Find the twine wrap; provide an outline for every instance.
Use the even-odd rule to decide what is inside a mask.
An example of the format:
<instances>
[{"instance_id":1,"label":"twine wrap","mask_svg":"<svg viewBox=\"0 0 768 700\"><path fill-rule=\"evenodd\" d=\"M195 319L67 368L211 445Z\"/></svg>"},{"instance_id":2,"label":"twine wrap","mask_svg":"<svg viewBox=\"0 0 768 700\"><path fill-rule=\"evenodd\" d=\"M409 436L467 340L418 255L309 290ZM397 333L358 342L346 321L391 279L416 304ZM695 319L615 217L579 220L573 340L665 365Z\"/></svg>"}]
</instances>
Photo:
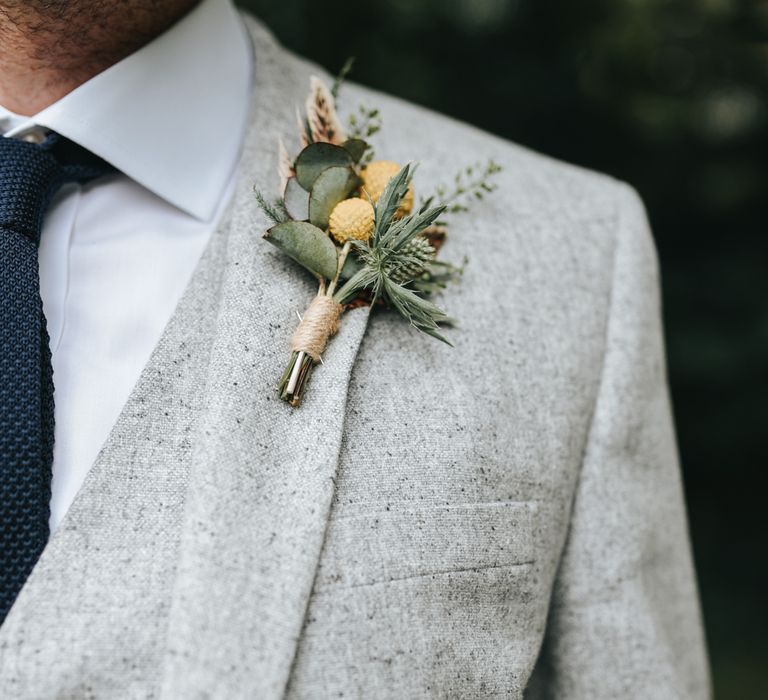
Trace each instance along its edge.
<instances>
[{"instance_id":1,"label":"twine wrap","mask_svg":"<svg viewBox=\"0 0 768 700\"><path fill-rule=\"evenodd\" d=\"M330 337L337 332L340 324L340 316L344 307L330 297L318 294L312 301L291 338L290 345L292 352L305 352L315 362L319 362L321 355L325 348Z\"/></svg>"}]
</instances>

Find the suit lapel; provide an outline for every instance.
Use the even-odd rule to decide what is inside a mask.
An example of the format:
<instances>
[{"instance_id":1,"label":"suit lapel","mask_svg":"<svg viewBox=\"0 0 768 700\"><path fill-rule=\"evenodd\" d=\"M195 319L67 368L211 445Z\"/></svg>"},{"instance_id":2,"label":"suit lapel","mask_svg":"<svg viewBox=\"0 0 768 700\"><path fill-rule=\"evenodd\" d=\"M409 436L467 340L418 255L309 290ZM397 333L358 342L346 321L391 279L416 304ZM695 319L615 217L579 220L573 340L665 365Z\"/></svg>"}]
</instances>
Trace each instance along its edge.
<instances>
[{"instance_id":1,"label":"suit lapel","mask_svg":"<svg viewBox=\"0 0 768 700\"><path fill-rule=\"evenodd\" d=\"M341 330L325 354L325 364L314 373L310 390L299 411L278 400L274 388L288 358L287 339L296 322L296 312L304 309L315 292L315 283L259 238L267 224L254 204L253 186L272 193L276 182L275 127L288 143L295 143L293 109L304 100L309 78L306 68L281 50L254 24L257 64L255 123L244 149L244 166L230 233L221 301L206 382L206 405L191 469L168 632L162 697L201 697L207 689L220 697L280 697L286 685L322 546L338 460L350 371L369 316L366 308L347 313Z\"/></svg>"},{"instance_id":2,"label":"suit lapel","mask_svg":"<svg viewBox=\"0 0 768 700\"><path fill-rule=\"evenodd\" d=\"M183 298L110 437L56 536L52 539L0 631L0 696L13 698L22 688L39 697L90 691L105 697L162 686L162 697L280 697L286 685L319 558L332 497L350 373L368 319L367 308L349 312L314 377L303 406L296 411L276 398L275 385L288 357L287 342L297 317L315 292L313 281L259 238L267 223L253 200L253 185L267 193L276 189L276 135L294 143L293 108L303 102L308 83L308 68L278 47L270 35L254 21L247 22L256 46L254 108L233 204L207 250Z\"/></svg>"},{"instance_id":3,"label":"suit lapel","mask_svg":"<svg viewBox=\"0 0 768 700\"><path fill-rule=\"evenodd\" d=\"M193 463L170 619L163 697L198 697L203 688L214 689L222 697L280 698L286 684L315 574L332 497L342 430L349 373L368 317L365 310L352 311L325 357L325 365L314 375L311 392L301 410L294 412L275 398L274 385L285 355L279 342L287 322L285 307L263 308L278 300L257 295L252 311L271 321L256 324L248 314L222 315L226 330L213 354L208 392L210 402L202 428L205 438ZM237 294L234 283L225 293ZM232 361L245 356L253 362ZM268 372L256 369L262 363Z\"/></svg>"}]
</instances>

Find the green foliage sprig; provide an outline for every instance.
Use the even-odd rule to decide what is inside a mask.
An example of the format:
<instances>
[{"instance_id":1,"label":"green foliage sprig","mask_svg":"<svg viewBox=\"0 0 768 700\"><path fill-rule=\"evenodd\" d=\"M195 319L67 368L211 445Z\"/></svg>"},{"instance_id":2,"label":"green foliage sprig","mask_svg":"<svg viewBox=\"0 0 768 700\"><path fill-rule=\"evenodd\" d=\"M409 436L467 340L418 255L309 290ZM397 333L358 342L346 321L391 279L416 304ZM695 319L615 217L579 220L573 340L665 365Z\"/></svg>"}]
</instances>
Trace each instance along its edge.
<instances>
[{"instance_id":1,"label":"green foliage sprig","mask_svg":"<svg viewBox=\"0 0 768 700\"><path fill-rule=\"evenodd\" d=\"M458 171L450 185L442 184L438 186L434 195L423 202L421 207L428 206L436 202L445 207L449 213L458 213L468 211L473 200L480 200L497 189L497 185L492 182L492 178L502 170L501 166L491 159L484 166L479 163L465 167Z\"/></svg>"},{"instance_id":2,"label":"green foliage sprig","mask_svg":"<svg viewBox=\"0 0 768 700\"><path fill-rule=\"evenodd\" d=\"M351 113L348 118L347 129L347 138L365 141L380 131L382 127L382 119L379 109L369 109L364 105L360 105L357 112ZM355 57L349 57L344 64L335 79L330 92L337 105L341 89L354 66ZM375 157L373 148L368 142L367 147L360 160L361 166L370 163Z\"/></svg>"},{"instance_id":3,"label":"green foliage sprig","mask_svg":"<svg viewBox=\"0 0 768 700\"><path fill-rule=\"evenodd\" d=\"M347 77L352 71L356 58L351 55L345 62L335 79L331 89L331 93L334 99L337 100L341 89Z\"/></svg>"},{"instance_id":4,"label":"green foliage sprig","mask_svg":"<svg viewBox=\"0 0 768 700\"><path fill-rule=\"evenodd\" d=\"M410 285L414 290L425 294L431 294L436 293L446 288L449 283L457 281L463 273L467 260L465 259L462 266L458 266L448 262L432 259L425 267L424 271L419 275L414 277Z\"/></svg>"},{"instance_id":5,"label":"green foliage sprig","mask_svg":"<svg viewBox=\"0 0 768 700\"><path fill-rule=\"evenodd\" d=\"M263 193L254 187L254 192L258 205L265 215L275 224L280 224L290 220L291 217L286 208L283 198L279 197L272 200L267 199Z\"/></svg>"},{"instance_id":6,"label":"green foliage sprig","mask_svg":"<svg viewBox=\"0 0 768 700\"><path fill-rule=\"evenodd\" d=\"M348 133L351 138L360 138L364 140L373 136L381 130L382 126L382 119L380 110L376 108L370 109L364 105L360 105L357 112L353 112L348 118Z\"/></svg>"}]
</instances>

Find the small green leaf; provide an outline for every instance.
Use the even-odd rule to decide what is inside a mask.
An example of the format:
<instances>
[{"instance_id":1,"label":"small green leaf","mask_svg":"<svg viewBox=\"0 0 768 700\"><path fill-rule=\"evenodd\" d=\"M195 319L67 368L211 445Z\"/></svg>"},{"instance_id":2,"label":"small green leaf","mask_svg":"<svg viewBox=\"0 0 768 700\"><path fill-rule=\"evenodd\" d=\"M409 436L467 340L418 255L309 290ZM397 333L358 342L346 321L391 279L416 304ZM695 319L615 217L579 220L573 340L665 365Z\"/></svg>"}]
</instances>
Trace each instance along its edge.
<instances>
[{"instance_id":1,"label":"small green leaf","mask_svg":"<svg viewBox=\"0 0 768 700\"><path fill-rule=\"evenodd\" d=\"M295 177L291 177L287 183L284 195L284 203L286 209L293 220L302 221L309 219L309 193L302 188Z\"/></svg>"},{"instance_id":2,"label":"small green leaf","mask_svg":"<svg viewBox=\"0 0 768 700\"><path fill-rule=\"evenodd\" d=\"M334 82L331 93L335 101L336 100L343 84L354 65L356 58L353 55L346 60Z\"/></svg>"},{"instance_id":3,"label":"small green leaf","mask_svg":"<svg viewBox=\"0 0 768 700\"><path fill-rule=\"evenodd\" d=\"M327 143L313 143L302 150L297 158L295 166L297 181L308 193L312 188L314 182L323 170L336 166L352 166L352 158L347 150L339 146Z\"/></svg>"},{"instance_id":4,"label":"small green leaf","mask_svg":"<svg viewBox=\"0 0 768 700\"><path fill-rule=\"evenodd\" d=\"M349 167L337 166L325 169L317 178L312 187L309 199L309 218L312 224L322 229L327 229L331 213L337 204L348 197L357 188L361 185L361 181Z\"/></svg>"},{"instance_id":5,"label":"small green leaf","mask_svg":"<svg viewBox=\"0 0 768 700\"><path fill-rule=\"evenodd\" d=\"M291 221L273 226L263 237L311 272L327 279L332 279L336 273L338 261L338 250L325 232L309 223L297 221Z\"/></svg>"},{"instance_id":6,"label":"small green leaf","mask_svg":"<svg viewBox=\"0 0 768 700\"><path fill-rule=\"evenodd\" d=\"M350 155L352 159L355 163L359 163L369 146L368 143L361 139L355 138L350 138L341 145Z\"/></svg>"}]
</instances>

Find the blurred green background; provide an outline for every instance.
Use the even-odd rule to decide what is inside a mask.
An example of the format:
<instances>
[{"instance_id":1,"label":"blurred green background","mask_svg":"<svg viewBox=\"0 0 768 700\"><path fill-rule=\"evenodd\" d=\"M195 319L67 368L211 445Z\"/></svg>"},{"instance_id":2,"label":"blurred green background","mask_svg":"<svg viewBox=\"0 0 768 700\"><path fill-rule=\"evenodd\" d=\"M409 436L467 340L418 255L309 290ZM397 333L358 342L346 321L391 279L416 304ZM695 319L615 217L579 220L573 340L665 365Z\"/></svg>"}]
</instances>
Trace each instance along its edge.
<instances>
[{"instance_id":1,"label":"blurred green background","mask_svg":"<svg viewBox=\"0 0 768 700\"><path fill-rule=\"evenodd\" d=\"M239 3L263 19L286 45L336 72L350 54L358 57L353 79L449 114L556 157L614 175L633 184L646 201L662 263L670 377L717 698L747 700L768 698L768 571L766 564L766 491L757 485L768 462L768 230L768 2L729 0L384 0L356 4L344 0L243 0Z\"/></svg>"}]
</instances>

